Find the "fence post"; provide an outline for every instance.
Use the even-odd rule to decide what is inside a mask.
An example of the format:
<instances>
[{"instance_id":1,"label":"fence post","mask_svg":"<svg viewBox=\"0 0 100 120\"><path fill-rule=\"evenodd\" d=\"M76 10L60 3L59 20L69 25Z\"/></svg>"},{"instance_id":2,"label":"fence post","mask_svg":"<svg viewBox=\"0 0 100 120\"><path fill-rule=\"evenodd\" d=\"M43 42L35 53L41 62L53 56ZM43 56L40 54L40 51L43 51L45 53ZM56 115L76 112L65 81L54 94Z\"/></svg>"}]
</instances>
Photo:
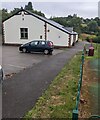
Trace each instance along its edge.
<instances>
[{"instance_id":1,"label":"fence post","mask_svg":"<svg viewBox=\"0 0 100 120\"><path fill-rule=\"evenodd\" d=\"M84 58L84 51L83 49L81 60L80 73L80 78L78 84L78 92L76 100L76 107L73 111L72 116L72 120L78 120L78 107L80 100L80 94L82 83L83 70Z\"/></svg>"},{"instance_id":2,"label":"fence post","mask_svg":"<svg viewBox=\"0 0 100 120\"><path fill-rule=\"evenodd\" d=\"M84 51L83 49L82 56L82 66L84 63Z\"/></svg>"},{"instance_id":3,"label":"fence post","mask_svg":"<svg viewBox=\"0 0 100 120\"><path fill-rule=\"evenodd\" d=\"M83 66L81 64L80 69L80 86L82 86L82 82L83 72Z\"/></svg>"},{"instance_id":4,"label":"fence post","mask_svg":"<svg viewBox=\"0 0 100 120\"><path fill-rule=\"evenodd\" d=\"M76 110L73 110L72 120L78 120L78 110L74 109Z\"/></svg>"}]
</instances>

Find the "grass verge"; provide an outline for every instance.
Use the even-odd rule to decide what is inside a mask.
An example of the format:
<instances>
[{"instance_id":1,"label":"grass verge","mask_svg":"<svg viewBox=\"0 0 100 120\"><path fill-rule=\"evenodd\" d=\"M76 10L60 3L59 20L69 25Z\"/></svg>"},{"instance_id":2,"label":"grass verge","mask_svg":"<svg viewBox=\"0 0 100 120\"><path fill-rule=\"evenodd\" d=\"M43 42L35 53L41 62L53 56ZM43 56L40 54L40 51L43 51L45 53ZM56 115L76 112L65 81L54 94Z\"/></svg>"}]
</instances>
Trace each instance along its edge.
<instances>
[{"instance_id":1,"label":"grass verge","mask_svg":"<svg viewBox=\"0 0 100 120\"><path fill-rule=\"evenodd\" d=\"M99 62L100 58L100 44L95 44L95 43L93 44L94 48L94 56L89 56L85 55L85 59L83 74L83 79L81 93L81 100L79 110L80 108L79 117L82 118L88 118L95 113L96 114L98 114L98 105L99 107L98 103L99 97L98 98L99 94L98 95L99 88L98 90L99 83L99 71L98 74L96 73L98 68L98 72L99 70L99 66L100 66ZM96 60L98 60L98 67L96 68L97 65L90 64L91 62L94 63L92 62Z\"/></svg>"},{"instance_id":2,"label":"grass verge","mask_svg":"<svg viewBox=\"0 0 100 120\"><path fill-rule=\"evenodd\" d=\"M78 54L74 56L70 62L64 66L64 67L55 79L54 79L49 87L38 100L33 109L28 112L27 114L23 117L27 119L25 120L30 120L32 118L72 118L72 110L74 109L76 102L77 91L78 85L79 76L80 72L81 54L82 53L78 53Z\"/></svg>"}]
</instances>

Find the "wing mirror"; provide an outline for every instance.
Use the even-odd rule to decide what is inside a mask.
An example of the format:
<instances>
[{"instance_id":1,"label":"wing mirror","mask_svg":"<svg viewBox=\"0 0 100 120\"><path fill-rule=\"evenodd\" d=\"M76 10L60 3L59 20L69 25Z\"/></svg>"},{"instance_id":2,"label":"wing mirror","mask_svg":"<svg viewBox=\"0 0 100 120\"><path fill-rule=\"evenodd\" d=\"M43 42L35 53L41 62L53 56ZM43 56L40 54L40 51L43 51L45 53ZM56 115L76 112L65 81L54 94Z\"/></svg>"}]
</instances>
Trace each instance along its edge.
<instances>
[{"instance_id":1,"label":"wing mirror","mask_svg":"<svg viewBox=\"0 0 100 120\"><path fill-rule=\"evenodd\" d=\"M3 70L1 64L0 67L0 84L3 80Z\"/></svg>"}]
</instances>

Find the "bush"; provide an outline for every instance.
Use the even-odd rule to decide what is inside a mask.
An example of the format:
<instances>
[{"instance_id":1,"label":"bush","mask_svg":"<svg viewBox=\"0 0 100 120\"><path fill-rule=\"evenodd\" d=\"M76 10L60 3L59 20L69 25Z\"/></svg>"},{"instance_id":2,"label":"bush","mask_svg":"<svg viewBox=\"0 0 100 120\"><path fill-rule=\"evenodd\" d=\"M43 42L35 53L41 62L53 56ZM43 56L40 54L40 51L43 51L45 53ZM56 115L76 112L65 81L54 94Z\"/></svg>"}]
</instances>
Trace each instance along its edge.
<instances>
[{"instance_id":1,"label":"bush","mask_svg":"<svg viewBox=\"0 0 100 120\"><path fill-rule=\"evenodd\" d=\"M92 41L92 42L96 43L100 43L100 36L95 36L97 37L92 38L88 36L86 39L89 43L91 39Z\"/></svg>"},{"instance_id":2,"label":"bush","mask_svg":"<svg viewBox=\"0 0 100 120\"><path fill-rule=\"evenodd\" d=\"M94 41L92 42L96 43L100 43L100 36L98 36L92 40Z\"/></svg>"}]
</instances>

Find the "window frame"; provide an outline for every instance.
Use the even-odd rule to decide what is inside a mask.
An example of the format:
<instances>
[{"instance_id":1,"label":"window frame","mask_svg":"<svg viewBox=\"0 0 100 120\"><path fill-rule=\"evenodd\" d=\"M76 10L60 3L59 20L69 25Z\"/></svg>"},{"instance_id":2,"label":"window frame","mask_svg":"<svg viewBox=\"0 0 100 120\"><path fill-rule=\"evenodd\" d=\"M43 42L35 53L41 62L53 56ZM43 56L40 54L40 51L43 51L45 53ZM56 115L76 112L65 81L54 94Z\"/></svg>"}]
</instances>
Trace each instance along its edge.
<instances>
[{"instance_id":1,"label":"window frame","mask_svg":"<svg viewBox=\"0 0 100 120\"><path fill-rule=\"evenodd\" d=\"M28 28L20 28L20 39L28 39ZM23 36L23 37L22 38L22 36Z\"/></svg>"}]
</instances>

